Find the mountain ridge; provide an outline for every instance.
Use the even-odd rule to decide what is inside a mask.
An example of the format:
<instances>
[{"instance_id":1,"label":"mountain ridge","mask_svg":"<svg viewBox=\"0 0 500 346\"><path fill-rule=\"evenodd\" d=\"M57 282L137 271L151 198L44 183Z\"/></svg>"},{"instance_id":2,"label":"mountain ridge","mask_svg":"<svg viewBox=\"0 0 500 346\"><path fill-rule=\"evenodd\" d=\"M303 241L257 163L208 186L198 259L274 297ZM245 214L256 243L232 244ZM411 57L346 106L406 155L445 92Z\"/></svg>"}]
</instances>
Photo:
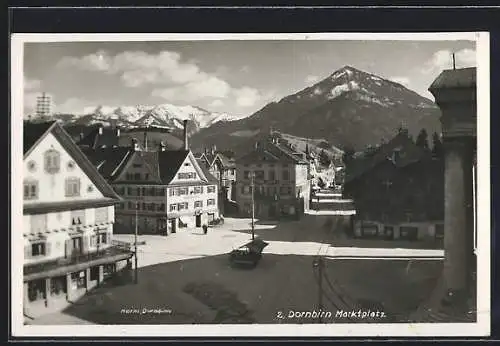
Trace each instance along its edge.
<instances>
[{"instance_id":1,"label":"mountain ridge","mask_svg":"<svg viewBox=\"0 0 500 346\"><path fill-rule=\"evenodd\" d=\"M194 135L191 143L196 146L229 143L233 141L244 142L242 134L246 132L248 141L259 133L273 129L293 135L310 138L324 138L335 146L343 149L351 147L358 151L369 145L374 145L393 136L401 125L407 127L411 135L415 135L423 128L430 132L440 131L439 109L430 99L426 98L398 83L347 65L335 71L324 79L285 97L276 102L269 103L248 117L228 123L220 123L204 129Z\"/></svg>"}]
</instances>

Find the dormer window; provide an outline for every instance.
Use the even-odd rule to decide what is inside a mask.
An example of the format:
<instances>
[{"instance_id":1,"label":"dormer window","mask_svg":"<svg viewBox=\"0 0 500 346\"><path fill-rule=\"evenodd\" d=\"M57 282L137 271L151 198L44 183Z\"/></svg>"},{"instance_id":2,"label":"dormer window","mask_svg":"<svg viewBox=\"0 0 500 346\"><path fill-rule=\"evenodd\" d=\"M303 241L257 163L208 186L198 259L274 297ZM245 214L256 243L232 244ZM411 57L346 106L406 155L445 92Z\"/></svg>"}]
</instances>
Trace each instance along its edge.
<instances>
[{"instance_id":1,"label":"dormer window","mask_svg":"<svg viewBox=\"0 0 500 346\"><path fill-rule=\"evenodd\" d=\"M49 149L51 150L46 151L44 155L44 160L45 170L47 173L54 174L60 171L60 153L53 149Z\"/></svg>"}]
</instances>

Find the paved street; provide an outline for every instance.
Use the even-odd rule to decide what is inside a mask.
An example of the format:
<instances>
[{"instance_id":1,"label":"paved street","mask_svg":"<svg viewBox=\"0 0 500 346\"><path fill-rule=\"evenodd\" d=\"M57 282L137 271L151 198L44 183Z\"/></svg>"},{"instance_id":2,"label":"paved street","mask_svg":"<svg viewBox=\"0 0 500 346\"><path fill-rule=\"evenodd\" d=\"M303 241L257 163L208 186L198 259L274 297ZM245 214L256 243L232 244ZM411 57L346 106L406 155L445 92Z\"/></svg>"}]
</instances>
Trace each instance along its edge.
<instances>
[{"instance_id":1,"label":"paved street","mask_svg":"<svg viewBox=\"0 0 500 346\"><path fill-rule=\"evenodd\" d=\"M415 309L430 293L442 267L441 260L338 259L338 256L367 256L374 257L401 256L442 256L442 250L391 248L383 249L384 244L405 245L379 241L378 247L335 247L335 238L342 238L334 228L324 226L328 217L307 216L303 220L277 223L256 222L256 235L269 242L262 260L256 268L251 270L234 268L229 265L228 252L250 240L249 219L226 219L224 226L210 229L206 236L199 230L184 230L166 237L139 235L139 241L146 241L145 245L139 245L139 284L129 283L99 288L60 314L67 315L95 323L132 324L166 323L315 323L311 318L277 318L282 315L291 316L294 311L309 311L318 310L318 285L312 263L315 255L325 255L325 277L323 281L323 309L335 315L337 310L360 306L383 309L389 318L395 320ZM117 239L133 241L133 236L118 234ZM69 319L55 318L61 324L72 323ZM342 319L330 318L327 322L342 322Z\"/></svg>"}]
</instances>

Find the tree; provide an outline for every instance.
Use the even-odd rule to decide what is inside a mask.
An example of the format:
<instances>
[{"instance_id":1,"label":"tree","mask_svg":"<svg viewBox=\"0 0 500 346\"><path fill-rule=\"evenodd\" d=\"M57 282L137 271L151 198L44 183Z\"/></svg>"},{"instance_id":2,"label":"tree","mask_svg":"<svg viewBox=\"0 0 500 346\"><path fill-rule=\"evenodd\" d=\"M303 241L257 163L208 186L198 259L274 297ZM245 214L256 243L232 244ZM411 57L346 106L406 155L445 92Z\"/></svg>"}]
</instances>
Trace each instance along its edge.
<instances>
[{"instance_id":1,"label":"tree","mask_svg":"<svg viewBox=\"0 0 500 346\"><path fill-rule=\"evenodd\" d=\"M437 158L441 158L443 155L443 144L441 140L439 135L435 132L433 134L433 145L432 152L433 156Z\"/></svg>"},{"instance_id":2,"label":"tree","mask_svg":"<svg viewBox=\"0 0 500 346\"><path fill-rule=\"evenodd\" d=\"M416 141L416 145L421 148L429 150L428 136L427 131L424 129L422 129L418 135Z\"/></svg>"},{"instance_id":3,"label":"tree","mask_svg":"<svg viewBox=\"0 0 500 346\"><path fill-rule=\"evenodd\" d=\"M328 155L325 151L326 150L322 149L319 155L319 161L321 165L325 166L329 166L331 162L331 160Z\"/></svg>"}]
</instances>

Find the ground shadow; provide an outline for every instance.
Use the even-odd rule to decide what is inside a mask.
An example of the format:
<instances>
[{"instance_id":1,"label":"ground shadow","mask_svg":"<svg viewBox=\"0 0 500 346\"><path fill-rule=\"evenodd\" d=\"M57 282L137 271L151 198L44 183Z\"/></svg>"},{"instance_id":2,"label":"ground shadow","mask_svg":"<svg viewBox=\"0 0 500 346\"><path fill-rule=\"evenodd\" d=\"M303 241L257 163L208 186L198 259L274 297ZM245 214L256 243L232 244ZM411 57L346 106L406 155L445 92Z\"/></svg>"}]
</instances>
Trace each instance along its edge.
<instances>
[{"instance_id":1,"label":"ground shadow","mask_svg":"<svg viewBox=\"0 0 500 346\"><path fill-rule=\"evenodd\" d=\"M134 285L130 271L129 282L121 285L105 284L66 309L64 313L98 324L185 324L250 323L315 323L309 319L294 319L278 320L277 313L282 311L287 317L291 311L310 311L318 307L318 286L312 264L313 256L301 256L265 254L255 269L247 270L231 267L228 254L154 265L139 269L138 283ZM356 307L362 302L385 308L392 322L403 321L425 301L434 288L435 280L440 274L443 264L439 261L417 261L408 272L407 261L341 260L327 260L325 264L324 297L324 308L335 314L338 309L345 309L349 306ZM333 318L329 323L346 322Z\"/></svg>"}]
</instances>

